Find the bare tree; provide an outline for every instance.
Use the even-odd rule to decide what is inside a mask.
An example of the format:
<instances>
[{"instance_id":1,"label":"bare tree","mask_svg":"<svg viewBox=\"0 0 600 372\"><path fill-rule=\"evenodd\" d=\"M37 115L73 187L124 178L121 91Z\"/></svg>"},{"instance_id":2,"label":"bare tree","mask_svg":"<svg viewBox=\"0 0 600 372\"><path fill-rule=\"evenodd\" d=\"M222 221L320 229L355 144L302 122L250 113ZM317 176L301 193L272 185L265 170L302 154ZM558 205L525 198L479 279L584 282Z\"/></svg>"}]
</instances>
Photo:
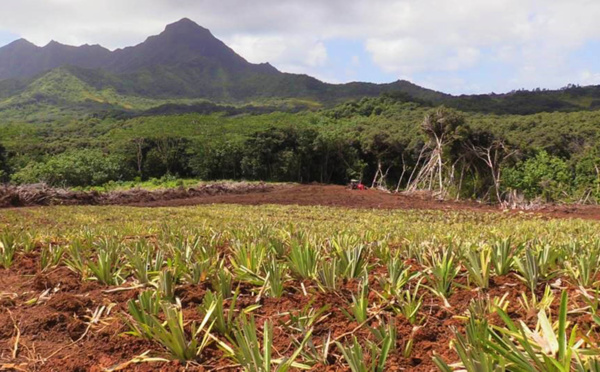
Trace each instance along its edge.
<instances>
[{"instance_id":1,"label":"bare tree","mask_svg":"<svg viewBox=\"0 0 600 372\"><path fill-rule=\"evenodd\" d=\"M513 156L516 152L516 150L510 150L503 139L492 139L492 141L485 145L476 145L471 142L468 143L468 147L477 157L483 161L490 170L496 194L497 201L502 204L502 199L500 190L501 180L501 174L502 166L506 160Z\"/></svg>"},{"instance_id":2,"label":"bare tree","mask_svg":"<svg viewBox=\"0 0 600 372\"><path fill-rule=\"evenodd\" d=\"M403 179L406 172L406 163L404 158L404 154L401 155L402 167L402 172L399 178L396 189L395 188L395 193L398 193Z\"/></svg>"},{"instance_id":3,"label":"bare tree","mask_svg":"<svg viewBox=\"0 0 600 372\"><path fill-rule=\"evenodd\" d=\"M421 129L428 138L425 148L429 151L428 158L413 181L408 187L408 191L416 191L424 181L429 183L428 189L432 191L434 178L437 178L437 186L442 197L445 195L444 172L445 165L444 152L445 148L457 138L457 131L464 123L464 118L457 113L442 106L435 111L427 114L424 119L421 125Z\"/></svg>"},{"instance_id":4,"label":"bare tree","mask_svg":"<svg viewBox=\"0 0 600 372\"><path fill-rule=\"evenodd\" d=\"M142 177L143 156L143 148L145 144L145 138L136 138L132 140L133 143L136 147L136 155L137 165L138 175Z\"/></svg>"},{"instance_id":5,"label":"bare tree","mask_svg":"<svg viewBox=\"0 0 600 372\"><path fill-rule=\"evenodd\" d=\"M426 146L423 146L420 152L416 163L410 175L407 183L407 187L410 185L414 175L419 166L421 160L426 149Z\"/></svg>"}]
</instances>

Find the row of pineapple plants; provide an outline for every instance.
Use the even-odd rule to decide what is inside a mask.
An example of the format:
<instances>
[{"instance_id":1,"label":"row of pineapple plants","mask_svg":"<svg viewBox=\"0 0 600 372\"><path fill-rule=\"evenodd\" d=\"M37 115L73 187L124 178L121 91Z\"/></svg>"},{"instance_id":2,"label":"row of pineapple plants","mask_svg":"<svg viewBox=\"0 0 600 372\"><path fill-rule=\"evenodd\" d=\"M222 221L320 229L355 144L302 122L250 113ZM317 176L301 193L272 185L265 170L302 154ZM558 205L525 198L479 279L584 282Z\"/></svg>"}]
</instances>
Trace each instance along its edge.
<instances>
[{"instance_id":1,"label":"row of pineapple plants","mask_svg":"<svg viewBox=\"0 0 600 372\"><path fill-rule=\"evenodd\" d=\"M590 234L571 236L565 234L518 236L505 229L495 236L450 232L444 236L429 236L415 229L400 238L391 236L389 226L374 226L362 231L338 229L334 226L325 231L285 224L273 226L267 223L230 228L226 225L191 227L174 225L157 228L150 235L135 231L104 231L101 236L91 229L73 230L60 237L37 234L35 229L17 232L7 229L0 234L0 268L9 269L17 264L20 255L36 254L41 272L65 265L84 280L96 281L108 287L138 288L139 295L128 303L122 316L130 336L151 340L156 346L156 352L170 359L203 364L210 348L217 347L226 359L248 371L307 369L320 365L343 362L354 371L384 371L390 356L411 357L414 345L410 334L399 335L395 321L399 316L417 328L427 322L426 299L433 299L450 309L454 292L466 289L475 293L466 313L454 315L465 326L452 330L455 336L449 347L456 351L455 361L433 355L435 363L441 371L599 371L598 344L600 289L600 239ZM310 298L317 293L344 297L346 305L341 311L350 323L368 331L369 336L360 338L356 333L337 335L321 331L333 309L309 307L290 310L285 322L275 319L262 319L258 314L263 299L284 297L292 293L303 293ZM536 313L537 324L530 326L509 313L507 296L491 297L487 294L498 277L510 277L521 281L526 289L515 305L525 313ZM189 322L176 292L181 285L205 285L208 289L196 311L200 321ZM292 342L284 356L274 350L274 328L283 328ZM572 315L588 314L595 323L581 328L569 320ZM347 293L348 283L353 287L352 293Z\"/></svg>"}]
</instances>

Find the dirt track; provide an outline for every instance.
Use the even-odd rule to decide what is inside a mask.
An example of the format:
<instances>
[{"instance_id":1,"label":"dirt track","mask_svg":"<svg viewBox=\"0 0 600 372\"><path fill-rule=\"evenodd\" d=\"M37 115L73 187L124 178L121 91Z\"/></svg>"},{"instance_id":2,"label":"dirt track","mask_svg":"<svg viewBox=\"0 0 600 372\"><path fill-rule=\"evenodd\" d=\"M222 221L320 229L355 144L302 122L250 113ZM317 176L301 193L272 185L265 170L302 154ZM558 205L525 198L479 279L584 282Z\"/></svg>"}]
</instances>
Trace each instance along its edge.
<instances>
[{"instance_id":1,"label":"dirt track","mask_svg":"<svg viewBox=\"0 0 600 372\"><path fill-rule=\"evenodd\" d=\"M426 196L394 194L375 190L368 190L364 191L350 190L346 187L335 185L286 185L275 187L267 191L252 192L237 194L204 195L196 197L155 201L138 203L127 203L126 205L142 207L165 207L188 206L207 204L230 204L253 205L271 204L292 205L316 205L355 208L453 210L467 210L485 212L502 212L498 207L475 202L439 201ZM540 209L528 212L554 218L578 218L600 220L600 206L580 205L549 205ZM514 210L510 213L520 213L520 210Z\"/></svg>"}]
</instances>

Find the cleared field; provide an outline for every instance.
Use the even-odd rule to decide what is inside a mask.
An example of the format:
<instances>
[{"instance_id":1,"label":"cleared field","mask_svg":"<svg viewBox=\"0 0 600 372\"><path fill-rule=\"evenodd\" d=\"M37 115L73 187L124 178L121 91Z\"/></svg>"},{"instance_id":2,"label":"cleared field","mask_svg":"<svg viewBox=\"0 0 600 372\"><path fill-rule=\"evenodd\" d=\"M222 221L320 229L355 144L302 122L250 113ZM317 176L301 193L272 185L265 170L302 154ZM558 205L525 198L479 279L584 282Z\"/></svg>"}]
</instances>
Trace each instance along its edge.
<instances>
[{"instance_id":1,"label":"cleared field","mask_svg":"<svg viewBox=\"0 0 600 372\"><path fill-rule=\"evenodd\" d=\"M93 191L76 191L52 188L41 185L32 185L20 187L10 186L0 187L0 208L63 205L121 205L143 207L175 207L214 204L263 205L268 204L286 205L329 206L364 209L413 209L426 210L500 212L499 206L471 201L439 200L426 193L409 194L385 192L374 189L363 191L351 190L347 187L338 185L247 182L218 182L216 183L201 183L188 187L148 189L140 188L110 190L105 192ZM563 204L542 204L526 211L515 209L508 212L517 214L528 213L551 218L565 218L600 219L600 209L599 205Z\"/></svg>"},{"instance_id":2,"label":"cleared field","mask_svg":"<svg viewBox=\"0 0 600 372\"><path fill-rule=\"evenodd\" d=\"M600 300L600 226L597 221L546 219L529 214L481 213L467 210L457 211L347 209L339 207L267 205L258 206L221 204L172 208L143 208L112 206L83 206L7 209L0 211L0 369L53 371L112 370L246 370L295 369L373 371L404 370L419 371L463 369L470 371L539 371L598 370L600 318L596 315Z\"/></svg>"}]
</instances>

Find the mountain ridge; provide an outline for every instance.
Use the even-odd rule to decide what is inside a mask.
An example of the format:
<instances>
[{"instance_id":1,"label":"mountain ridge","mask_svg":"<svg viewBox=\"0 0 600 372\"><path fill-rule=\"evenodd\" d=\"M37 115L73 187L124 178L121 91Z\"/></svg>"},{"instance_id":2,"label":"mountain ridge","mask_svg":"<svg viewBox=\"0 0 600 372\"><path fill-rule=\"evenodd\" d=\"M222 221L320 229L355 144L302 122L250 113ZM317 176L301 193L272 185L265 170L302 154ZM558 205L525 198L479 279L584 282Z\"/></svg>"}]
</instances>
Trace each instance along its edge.
<instances>
[{"instance_id":1,"label":"mountain ridge","mask_svg":"<svg viewBox=\"0 0 600 372\"><path fill-rule=\"evenodd\" d=\"M109 85L121 93L155 98L176 97L203 98L218 101L244 101L260 98L276 97L280 98L309 97L321 100L354 98L366 95L378 95L396 85L392 90L402 90L403 85L420 97L442 95L436 92L402 82L378 85L369 83L328 84L307 75L290 74L280 71L268 63L254 64L249 62L213 35L210 31L187 18L168 25L160 34L151 36L139 44L111 51L99 45L68 46L54 41L40 48L22 38L0 49L0 82L10 79L23 80L32 79L59 67L69 66L74 68L78 77L90 85L99 88Z\"/></svg>"},{"instance_id":2,"label":"mountain ridge","mask_svg":"<svg viewBox=\"0 0 600 372\"><path fill-rule=\"evenodd\" d=\"M139 44L111 51L98 44L91 45L71 46L52 41L44 46L37 46L24 39L20 39L0 48L0 114L9 109L13 113L37 111L39 107L51 107L68 114L70 106L87 105L89 110L95 110L99 104L121 110L146 109L153 101L157 104L204 100L220 103L246 103L285 99L298 99L330 106L344 101L388 94L400 99L431 105L443 104L466 111L506 114L528 114L547 111L567 111L600 109L600 86L572 87L566 90L533 92L519 91L506 94L491 94L454 96L422 87L405 80L382 84L355 82L340 84L328 84L306 74L293 74L280 71L268 63L252 64L216 37L207 29L186 18L166 26L161 33L149 37ZM120 104L118 100L139 104ZM60 81L70 82L61 86Z\"/></svg>"}]
</instances>

